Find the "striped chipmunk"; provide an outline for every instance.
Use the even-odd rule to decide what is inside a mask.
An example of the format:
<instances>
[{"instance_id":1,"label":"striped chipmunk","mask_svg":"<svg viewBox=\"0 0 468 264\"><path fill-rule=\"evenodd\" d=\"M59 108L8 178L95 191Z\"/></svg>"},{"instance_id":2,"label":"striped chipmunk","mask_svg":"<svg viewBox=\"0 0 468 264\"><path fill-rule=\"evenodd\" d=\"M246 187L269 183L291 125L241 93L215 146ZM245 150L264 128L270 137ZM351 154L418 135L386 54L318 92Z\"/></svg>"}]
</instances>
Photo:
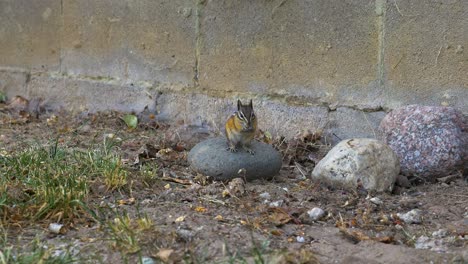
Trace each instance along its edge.
<instances>
[{"instance_id":1,"label":"striped chipmunk","mask_svg":"<svg viewBox=\"0 0 468 264\"><path fill-rule=\"evenodd\" d=\"M231 115L226 122L225 127L225 131L229 147L226 149L232 152L236 152L238 149L237 147L241 146L244 150L253 155L254 155L254 151L250 148L251 144L256 132L257 128L257 120L253 108L252 99L248 105L243 105L239 99L237 102L237 112Z\"/></svg>"}]
</instances>

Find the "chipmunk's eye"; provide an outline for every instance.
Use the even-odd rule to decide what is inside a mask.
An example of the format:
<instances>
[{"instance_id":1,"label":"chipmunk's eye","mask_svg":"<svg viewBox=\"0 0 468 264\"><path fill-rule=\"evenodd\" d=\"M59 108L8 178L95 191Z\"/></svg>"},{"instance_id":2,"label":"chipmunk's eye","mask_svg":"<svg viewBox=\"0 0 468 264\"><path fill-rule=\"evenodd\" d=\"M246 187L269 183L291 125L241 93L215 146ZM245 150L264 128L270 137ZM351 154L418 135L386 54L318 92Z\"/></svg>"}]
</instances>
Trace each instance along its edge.
<instances>
[{"instance_id":1,"label":"chipmunk's eye","mask_svg":"<svg viewBox=\"0 0 468 264\"><path fill-rule=\"evenodd\" d=\"M238 115L241 120L246 120L245 115L244 116L243 112L238 112Z\"/></svg>"},{"instance_id":2,"label":"chipmunk's eye","mask_svg":"<svg viewBox=\"0 0 468 264\"><path fill-rule=\"evenodd\" d=\"M256 118L255 114L253 113L252 112L251 117L252 120Z\"/></svg>"}]
</instances>

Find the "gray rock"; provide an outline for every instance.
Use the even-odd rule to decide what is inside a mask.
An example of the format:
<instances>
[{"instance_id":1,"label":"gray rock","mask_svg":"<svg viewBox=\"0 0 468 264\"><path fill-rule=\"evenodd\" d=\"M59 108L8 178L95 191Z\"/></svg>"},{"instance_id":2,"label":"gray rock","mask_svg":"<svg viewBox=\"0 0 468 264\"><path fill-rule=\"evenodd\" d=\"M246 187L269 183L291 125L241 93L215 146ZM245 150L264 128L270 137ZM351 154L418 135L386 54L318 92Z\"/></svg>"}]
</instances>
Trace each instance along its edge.
<instances>
[{"instance_id":1,"label":"gray rock","mask_svg":"<svg viewBox=\"0 0 468 264\"><path fill-rule=\"evenodd\" d=\"M329 151L329 153L317 164L312 173L312 178L318 180L322 180L332 185L338 185L350 189L356 189L359 185L368 190L374 190L380 192L392 190L400 168L398 158L391 148L379 141L374 139L349 139L342 141Z\"/></svg>"},{"instance_id":2,"label":"gray rock","mask_svg":"<svg viewBox=\"0 0 468 264\"><path fill-rule=\"evenodd\" d=\"M314 221L320 220L325 214L325 211L323 209L316 207L306 212L311 220Z\"/></svg>"},{"instance_id":3,"label":"gray rock","mask_svg":"<svg viewBox=\"0 0 468 264\"><path fill-rule=\"evenodd\" d=\"M378 205L382 205L383 203L383 202L380 198L376 197L371 198L369 200L374 204Z\"/></svg>"},{"instance_id":4,"label":"gray rock","mask_svg":"<svg viewBox=\"0 0 468 264\"><path fill-rule=\"evenodd\" d=\"M436 178L449 175L463 167L463 163L468 163L468 154L467 156L468 142L467 136L468 130L468 124L466 119L460 111L450 107L442 107L409 105L405 107L399 108L392 111L383 119L380 125L380 129L383 134L385 142L395 151L399 158L401 163L401 172L405 175L415 175L432 181Z\"/></svg>"},{"instance_id":5,"label":"gray rock","mask_svg":"<svg viewBox=\"0 0 468 264\"><path fill-rule=\"evenodd\" d=\"M420 224L422 221L422 214L421 210L417 209L414 209L404 214L398 213L397 214L398 217L403 221L408 224Z\"/></svg>"},{"instance_id":6,"label":"gray rock","mask_svg":"<svg viewBox=\"0 0 468 264\"><path fill-rule=\"evenodd\" d=\"M432 237L437 238L443 238L447 236L448 232L446 229L439 229L438 231L434 231L432 234Z\"/></svg>"},{"instance_id":7,"label":"gray rock","mask_svg":"<svg viewBox=\"0 0 468 264\"><path fill-rule=\"evenodd\" d=\"M263 179L270 179L278 173L282 164L282 159L280 153L271 146L261 142L256 141L252 142L251 148L256 152L254 156L241 149L237 152L233 153L226 150L227 146L226 139L220 137L206 140L196 145L188 154L188 160L193 169L201 173L212 177L216 180L227 180L239 177L245 178L246 180ZM238 173L242 168L246 170L240 174Z\"/></svg>"}]
</instances>

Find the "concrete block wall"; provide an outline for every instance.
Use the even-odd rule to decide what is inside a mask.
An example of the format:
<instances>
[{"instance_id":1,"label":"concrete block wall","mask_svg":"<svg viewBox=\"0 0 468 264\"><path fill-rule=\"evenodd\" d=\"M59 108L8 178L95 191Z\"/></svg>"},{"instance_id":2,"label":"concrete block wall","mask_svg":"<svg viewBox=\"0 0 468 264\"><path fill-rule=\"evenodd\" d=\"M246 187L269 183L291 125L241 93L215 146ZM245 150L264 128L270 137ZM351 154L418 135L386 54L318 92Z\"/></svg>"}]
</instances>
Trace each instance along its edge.
<instances>
[{"instance_id":1,"label":"concrete block wall","mask_svg":"<svg viewBox=\"0 0 468 264\"><path fill-rule=\"evenodd\" d=\"M112 0L46 0L38 1L16 0L0 0L0 90L9 96L42 97L51 105L74 111L111 109L140 112L146 107L158 112L160 119L177 120L182 119L188 123L220 127L229 113L233 111L237 98L254 100L261 127L275 134L292 136L303 130L325 129L336 134L334 140L356 136L375 137L375 130L386 111L402 105L413 104L454 106L468 113L468 1L462 0L241 0L148 0L134 1Z\"/></svg>"}]
</instances>

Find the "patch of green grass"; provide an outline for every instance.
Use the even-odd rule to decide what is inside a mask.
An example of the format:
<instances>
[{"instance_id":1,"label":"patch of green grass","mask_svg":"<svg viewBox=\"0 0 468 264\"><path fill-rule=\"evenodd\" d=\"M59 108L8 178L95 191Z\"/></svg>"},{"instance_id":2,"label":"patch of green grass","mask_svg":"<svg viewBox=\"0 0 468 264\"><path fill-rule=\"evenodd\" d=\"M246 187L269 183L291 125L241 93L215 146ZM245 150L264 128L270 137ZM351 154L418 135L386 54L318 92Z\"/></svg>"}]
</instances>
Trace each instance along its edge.
<instances>
[{"instance_id":1,"label":"patch of green grass","mask_svg":"<svg viewBox=\"0 0 468 264\"><path fill-rule=\"evenodd\" d=\"M144 163L140 168L140 173L142 181L147 187L151 186L157 179L157 175L158 171L159 168L157 163L153 162L149 163Z\"/></svg>"},{"instance_id":2,"label":"patch of green grass","mask_svg":"<svg viewBox=\"0 0 468 264\"><path fill-rule=\"evenodd\" d=\"M0 237L0 264L33 264L37 263L50 264L58 264L77 263L78 259L72 256L68 250L58 250L52 246L47 246L41 243L40 239L36 238L26 245L19 247L15 247L9 244L8 243L6 235ZM1 230L5 234L6 234L5 230Z\"/></svg>"},{"instance_id":3,"label":"patch of green grass","mask_svg":"<svg viewBox=\"0 0 468 264\"><path fill-rule=\"evenodd\" d=\"M111 150L116 144L108 140L104 142L104 146L94 150L74 150L59 146L58 139L49 146L33 146L17 153L9 153L0 155L0 219L30 220L51 219L57 221L68 220L85 215L91 211L86 205L89 192L89 185L94 181L102 181L111 191L127 185L127 171L123 168L120 156L113 154Z\"/></svg>"},{"instance_id":4,"label":"patch of green grass","mask_svg":"<svg viewBox=\"0 0 468 264\"><path fill-rule=\"evenodd\" d=\"M111 221L108 221L105 225L109 234L109 238L113 243L113 247L117 248L120 251L125 254L132 254L141 251L140 241L144 233L143 232L151 229L154 225L153 221L145 215L132 219L128 214L124 213L116 215L118 216Z\"/></svg>"}]
</instances>

